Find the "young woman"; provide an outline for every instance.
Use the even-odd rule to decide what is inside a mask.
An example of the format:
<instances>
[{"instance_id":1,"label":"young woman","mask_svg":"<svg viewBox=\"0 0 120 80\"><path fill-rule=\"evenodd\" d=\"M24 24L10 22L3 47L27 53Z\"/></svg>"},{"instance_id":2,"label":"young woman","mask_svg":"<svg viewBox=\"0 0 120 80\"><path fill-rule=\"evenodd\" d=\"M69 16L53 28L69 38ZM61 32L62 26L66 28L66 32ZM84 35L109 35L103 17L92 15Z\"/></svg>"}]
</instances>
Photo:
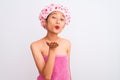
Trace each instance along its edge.
<instances>
[{"instance_id":1,"label":"young woman","mask_svg":"<svg viewBox=\"0 0 120 80\"><path fill-rule=\"evenodd\" d=\"M70 65L70 50L71 44L69 40L59 37L58 34L62 31L66 24L68 24L70 21L70 16L68 10L69 9L67 9L61 5L54 4L50 4L52 5L49 5L42 10L39 17L42 25L47 31L47 32L46 36L41 39L34 42L33 41L30 47L31 47L32 54L38 70L40 75L38 76L37 80L71 80Z\"/></svg>"}]
</instances>

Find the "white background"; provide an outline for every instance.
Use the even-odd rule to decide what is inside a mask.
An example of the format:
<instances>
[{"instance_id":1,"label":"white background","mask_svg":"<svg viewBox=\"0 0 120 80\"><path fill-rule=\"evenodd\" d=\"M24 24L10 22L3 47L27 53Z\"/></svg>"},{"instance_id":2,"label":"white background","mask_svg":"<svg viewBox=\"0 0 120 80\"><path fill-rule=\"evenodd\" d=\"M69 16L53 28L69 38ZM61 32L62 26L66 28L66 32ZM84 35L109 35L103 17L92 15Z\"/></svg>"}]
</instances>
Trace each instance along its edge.
<instances>
[{"instance_id":1,"label":"white background","mask_svg":"<svg viewBox=\"0 0 120 80\"><path fill-rule=\"evenodd\" d=\"M31 42L32 42L41 38L46 35L46 31L41 27L40 22L38 18L40 11L43 7L51 3L60 3L68 7L71 13L71 18L72 16L71 22L68 26L67 25L61 34L59 35L70 40L72 44L71 55L71 64L72 80L120 80L120 0L57 0L59 1L53 0L0 0L0 80L35 80L38 75L38 74L32 55L29 47Z\"/></svg>"}]
</instances>

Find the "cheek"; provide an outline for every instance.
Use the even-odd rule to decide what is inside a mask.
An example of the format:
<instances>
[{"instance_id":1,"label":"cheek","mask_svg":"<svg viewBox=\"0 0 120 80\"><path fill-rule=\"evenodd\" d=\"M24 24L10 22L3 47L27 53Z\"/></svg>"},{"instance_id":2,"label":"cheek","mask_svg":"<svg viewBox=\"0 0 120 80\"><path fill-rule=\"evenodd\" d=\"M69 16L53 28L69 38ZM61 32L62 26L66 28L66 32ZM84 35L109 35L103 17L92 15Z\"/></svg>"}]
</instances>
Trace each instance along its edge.
<instances>
[{"instance_id":1,"label":"cheek","mask_svg":"<svg viewBox=\"0 0 120 80\"><path fill-rule=\"evenodd\" d=\"M65 26L65 22L62 23L63 29Z\"/></svg>"},{"instance_id":2,"label":"cheek","mask_svg":"<svg viewBox=\"0 0 120 80\"><path fill-rule=\"evenodd\" d=\"M50 21L49 19L47 23L51 25L55 23L55 21L50 19Z\"/></svg>"},{"instance_id":3,"label":"cheek","mask_svg":"<svg viewBox=\"0 0 120 80\"><path fill-rule=\"evenodd\" d=\"M61 30L63 30L65 26L64 24L61 26Z\"/></svg>"}]
</instances>

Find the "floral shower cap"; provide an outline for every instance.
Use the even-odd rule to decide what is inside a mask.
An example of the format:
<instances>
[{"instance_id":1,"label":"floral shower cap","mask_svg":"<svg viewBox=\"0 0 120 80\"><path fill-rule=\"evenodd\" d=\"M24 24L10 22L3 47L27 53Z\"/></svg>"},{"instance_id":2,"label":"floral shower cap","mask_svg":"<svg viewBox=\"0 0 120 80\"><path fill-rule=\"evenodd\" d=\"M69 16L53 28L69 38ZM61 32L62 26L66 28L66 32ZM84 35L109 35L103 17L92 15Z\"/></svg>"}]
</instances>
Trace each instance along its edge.
<instances>
[{"instance_id":1,"label":"floral shower cap","mask_svg":"<svg viewBox=\"0 0 120 80\"><path fill-rule=\"evenodd\" d=\"M67 8L62 5L55 4L51 4L45 7L45 8L41 10L41 12L39 16L40 22L41 20L41 25L45 28L46 27L43 22L44 22L44 21L48 16L51 12L55 11L59 11L63 13L65 17L65 24L68 25L70 21L70 14Z\"/></svg>"}]
</instances>

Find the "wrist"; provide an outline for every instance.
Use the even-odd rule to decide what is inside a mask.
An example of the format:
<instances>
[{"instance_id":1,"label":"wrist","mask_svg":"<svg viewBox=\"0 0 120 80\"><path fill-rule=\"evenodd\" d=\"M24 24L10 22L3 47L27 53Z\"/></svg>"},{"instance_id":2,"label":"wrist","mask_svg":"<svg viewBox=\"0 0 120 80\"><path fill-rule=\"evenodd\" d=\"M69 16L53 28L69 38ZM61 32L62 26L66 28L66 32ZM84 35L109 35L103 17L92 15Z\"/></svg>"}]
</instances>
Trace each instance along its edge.
<instances>
[{"instance_id":1,"label":"wrist","mask_svg":"<svg viewBox=\"0 0 120 80\"><path fill-rule=\"evenodd\" d=\"M55 50L53 49L49 49L49 55L54 56L55 56Z\"/></svg>"}]
</instances>

